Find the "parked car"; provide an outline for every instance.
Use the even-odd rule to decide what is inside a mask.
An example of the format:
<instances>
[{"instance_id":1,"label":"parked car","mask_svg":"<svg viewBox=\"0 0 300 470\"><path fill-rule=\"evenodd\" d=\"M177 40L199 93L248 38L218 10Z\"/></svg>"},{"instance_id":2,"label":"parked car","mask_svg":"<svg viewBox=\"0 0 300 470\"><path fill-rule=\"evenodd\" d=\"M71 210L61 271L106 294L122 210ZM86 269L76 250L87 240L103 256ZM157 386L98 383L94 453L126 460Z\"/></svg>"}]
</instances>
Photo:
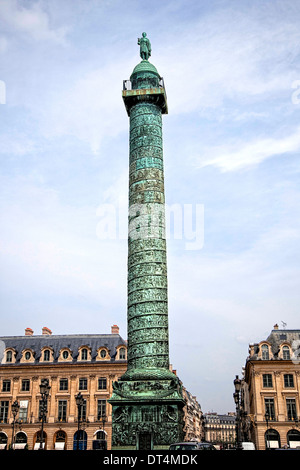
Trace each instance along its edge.
<instances>
[{"instance_id":1,"label":"parked car","mask_svg":"<svg viewBox=\"0 0 300 470\"><path fill-rule=\"evenodd\" d=\"M191 442L174 443L169 446L169 450L174 451L184 451L189 450L187 451L200 450L216 450L216 449L212 444L204 442L191 441Z\"/></svg>"}]
</instances>

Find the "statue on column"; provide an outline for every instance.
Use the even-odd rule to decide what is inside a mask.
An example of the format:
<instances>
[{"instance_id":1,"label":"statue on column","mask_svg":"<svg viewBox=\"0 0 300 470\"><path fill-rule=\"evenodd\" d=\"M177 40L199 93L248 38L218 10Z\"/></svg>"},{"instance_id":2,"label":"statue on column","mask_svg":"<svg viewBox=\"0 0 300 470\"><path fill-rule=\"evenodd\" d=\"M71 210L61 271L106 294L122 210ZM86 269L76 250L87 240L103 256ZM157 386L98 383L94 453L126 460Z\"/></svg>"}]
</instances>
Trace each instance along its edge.
<instances>
[{"instance_id":1,"label":"statue on column","mask_svg":"<svg viewBox=\"0 0 300 470\"><path fill-rule=\"evenodd\" d=\"M140 55L143 60L148 60L148 59L151 55L151 45L150 40L145 36L147 36L145 32L142 33L142 38L138 38L138 45L140 45Z\"/></svg>"}]
</instances>

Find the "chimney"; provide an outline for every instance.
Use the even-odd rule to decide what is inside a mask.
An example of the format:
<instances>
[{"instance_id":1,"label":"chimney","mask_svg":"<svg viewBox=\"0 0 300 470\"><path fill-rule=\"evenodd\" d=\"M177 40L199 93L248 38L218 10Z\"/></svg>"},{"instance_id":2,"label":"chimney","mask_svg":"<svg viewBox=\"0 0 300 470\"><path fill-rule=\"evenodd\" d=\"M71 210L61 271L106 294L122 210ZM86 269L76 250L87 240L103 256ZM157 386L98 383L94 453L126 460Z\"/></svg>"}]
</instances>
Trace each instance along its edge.
<instances>
[{"instance_id":1,"label":"chimney","mask_svg":"<svg viewBox=\"0 0 300 470\"><path fill-rule=\"evenodd\" d=\"M51 335L52 333L52 332L49 328L45 327L43 327L42 330L42 334L45 335Z\"/></svg>"},{"instance_id":2,"label":"chimney","mask_svg":"<svg viewBox=\"0 0 300 470\"><path fill-rule=\"evenodd\" d=\"M31 328L29 328L29 327L25 329L25 336L32 336L34 332Z\"/></svg>"},{"instance_id":3,"label":"chimney","mask_svg":"<svg viewBox=\"0 0 300 470\"><path fill-rule=\"evenodd\" d=\"M278 330L278 324L275 324L274 326L274 330Z\"/></svg>"},{"instance_id":4,"label":"chimney","mask_svg":"<svg viewBox=\"0 0 300 470\"><path fill-rule=\"evenodd\" d=\"M112 327L111 325L111 334L119 334L119 327L117 325L113 325Z\"/></svg>"}]
</instances>

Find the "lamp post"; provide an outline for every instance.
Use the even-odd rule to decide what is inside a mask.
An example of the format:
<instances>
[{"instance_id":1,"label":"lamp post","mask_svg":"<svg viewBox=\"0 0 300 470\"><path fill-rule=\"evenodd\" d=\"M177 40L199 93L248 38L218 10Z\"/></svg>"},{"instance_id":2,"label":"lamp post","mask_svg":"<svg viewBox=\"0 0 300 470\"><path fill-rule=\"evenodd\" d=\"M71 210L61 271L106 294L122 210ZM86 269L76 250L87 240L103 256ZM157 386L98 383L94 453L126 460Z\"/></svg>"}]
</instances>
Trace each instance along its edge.
<instances>
[{"instance_id":1,"label":"lamp post","mask_svg":"<svg viewBox=\"0 0 300 470\"><path fill-rule=\"evenodd\" d=\"M79 443L80 427L80 423L82 412L82 408L84 404L84 399L80 391L75 397L78 410L78 421L77 440L77 450L79 450Z\"/></svg>"},{"instance_id":2,"label":"lamp post","mask_svg":"<svg viewBox=\"0 0 300 470\"><path fill-rule=\"evenodd\" d=\"M12 431L12 441L11 448L13 451L14 441L14 436L15 426L16 416L20 407L20 406L17 400L15 400L11 407L13 416Z\"/></svg>"},{"instance_id":3,"label":"lamp post","mask_svg":"<svg viewBox=\"0 0 300 470\"><path fill-rule=\"evenodd\" d=\"M265 418L267 426L266 439L266 446L269 451L269 442L268 427L269 422L270 418L270 416L268 410L267 410L265 414Z\"/></svg>"},{"instance_id":4,"label":"lamp post","mask_svg":"<svg viewBox=\"0 0 300 470\"><path fill-rule=\"evenodd\" d=\"M40 415L42 422L41 430L40 443L39 450L43 450L43 433L44 423L47 411L47 402L49 394L50 388L48 379L42 379L41 382L40 386L41 400Z\"/></svg>"},{"instance_id":5,"label":"lamp post","mask_svg":"<svg viewBox=\"0 0 300 470\"><path fill-rule=\"evenodd\" d=\"M235 391L233 395L236 406L236 435L237 449L240 450L241 448L241 424L240 419L241 421L240 408L240 397L241 385L242 385L241 381L237 375L234 381L234 383Z\"/></svg>"},{"instance_id":6,"label":"lamp post","mask_svg":"<svg viewBox=\"0 0 300 470\"><path fill-rule=\"evenodd\" d=\"M102 422L103 427L104 441L102 444L102 450L107 450L107 442L105 438L105 424L107 420L107 416L105 415L103 415L102 417L101 415L100 422Z\"/></svg>"}]
</instances>

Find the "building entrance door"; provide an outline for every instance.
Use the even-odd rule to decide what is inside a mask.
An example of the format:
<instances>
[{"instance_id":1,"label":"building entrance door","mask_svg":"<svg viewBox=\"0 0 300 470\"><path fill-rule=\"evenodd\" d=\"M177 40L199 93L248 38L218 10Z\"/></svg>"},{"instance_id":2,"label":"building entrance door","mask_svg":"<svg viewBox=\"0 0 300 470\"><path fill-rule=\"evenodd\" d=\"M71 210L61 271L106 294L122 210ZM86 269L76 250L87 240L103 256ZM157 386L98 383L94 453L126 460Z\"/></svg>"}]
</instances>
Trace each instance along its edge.
<instances>
[{"instance_id":1,"label":"building entrance door","mask_svg":"<svg viewBox=\"0 0 300 470\"><path fill-rule=\"evenodd\" d=\"M138 436L138 450L151 450L152 448L152 437L151 433L139 433Z\"/></svg>"}]
</instances>

